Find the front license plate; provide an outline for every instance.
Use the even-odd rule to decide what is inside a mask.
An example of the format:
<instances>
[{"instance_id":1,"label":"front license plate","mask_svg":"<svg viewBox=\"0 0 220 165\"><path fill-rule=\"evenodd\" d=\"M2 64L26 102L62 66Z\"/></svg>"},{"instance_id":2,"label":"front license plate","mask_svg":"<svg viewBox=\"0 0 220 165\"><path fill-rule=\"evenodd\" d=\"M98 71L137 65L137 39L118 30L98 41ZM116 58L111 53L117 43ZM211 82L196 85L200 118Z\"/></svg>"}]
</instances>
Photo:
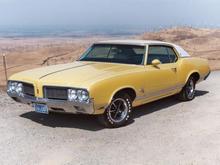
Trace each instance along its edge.
<instances>
[{"instance_id":1,"label":"front license plate","mask_svg":"<svg viewBox=\"0 0 220 165\"><path fill-rule=\"evenodd\" d=\"M43 104L36 104L34 105L35 109L35 112L39 113L48 114L49 113L47 105Z\"/></svg>"}]
</instances>

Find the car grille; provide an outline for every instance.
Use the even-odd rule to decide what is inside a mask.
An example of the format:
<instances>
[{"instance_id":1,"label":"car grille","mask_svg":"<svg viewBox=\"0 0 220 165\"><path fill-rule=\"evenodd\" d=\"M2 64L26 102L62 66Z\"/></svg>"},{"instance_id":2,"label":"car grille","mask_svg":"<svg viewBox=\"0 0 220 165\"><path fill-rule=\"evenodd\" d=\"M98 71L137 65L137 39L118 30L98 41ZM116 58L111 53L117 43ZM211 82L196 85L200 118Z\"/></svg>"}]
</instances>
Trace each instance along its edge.
<instances>
[{"instance_id":1,"label":"car grille","mask_svg":"<svg viewBox=\"0 0 220 165\"><path fill-rule=\"evenodd\" d=\"M34 90L34 86L32 84L24 83L23 84L23 93L30 96L34 96L35 94Z\"/></svg>"},{"instance_id":2,"label":"car grille","mask_svg":"<svg viewBox=\"0 0 220 165\"><path fill-rule=\"evenodd\" d=\"M51 87L45 86L44 89L44 98L52 99L63 100L67 100L68 98L68 93L66 92L68 92L67 88L57 87Z\"/></svg>"}]
</instances>

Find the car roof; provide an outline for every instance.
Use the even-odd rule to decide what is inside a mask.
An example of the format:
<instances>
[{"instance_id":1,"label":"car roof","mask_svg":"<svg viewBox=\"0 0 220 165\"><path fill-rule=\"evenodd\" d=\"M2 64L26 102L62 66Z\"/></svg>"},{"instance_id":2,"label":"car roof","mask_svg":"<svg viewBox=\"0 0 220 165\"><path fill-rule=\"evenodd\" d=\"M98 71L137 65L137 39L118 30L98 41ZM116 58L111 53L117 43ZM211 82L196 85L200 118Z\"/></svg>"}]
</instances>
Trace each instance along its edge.
<instances>
[{"instance_id":1,"label":"car roof","mask_svg":"<svg viewBox=\"0 0 220 165\"><path fill-rule=\"evenodd\" d=\"M171 43L166 42L151 40L109 40L105 41L100 41L96 43L109 44L118 44L133 45L141 45L156 44L170 45L174 45Z\"/></svg>"},{"instance_id":2,"label":"car roof","mask_svg":"<svg viewBox=\"0 0 220 165\"><path fill-rule=\"evenodd\" d=\"M109 40L105 41L100 41L95 43L98 44L114 44L131 45L143 46L150 45L163 45L170 46L174 47L177 51L179 53L180 57L189 57L190 55L181 47L175 44L167 42L152 40Z\"/></svg>"}]
</instances>

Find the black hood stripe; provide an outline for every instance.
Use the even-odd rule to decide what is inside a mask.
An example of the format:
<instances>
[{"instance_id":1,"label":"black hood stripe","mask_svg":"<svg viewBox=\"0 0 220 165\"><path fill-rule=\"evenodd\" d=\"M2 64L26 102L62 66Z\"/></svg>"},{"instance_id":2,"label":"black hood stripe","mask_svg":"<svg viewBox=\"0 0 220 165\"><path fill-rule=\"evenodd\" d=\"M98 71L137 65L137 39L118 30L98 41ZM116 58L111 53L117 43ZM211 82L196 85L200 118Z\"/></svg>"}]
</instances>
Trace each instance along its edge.
<instances>
[{"instance_id":1,"label":"black hood stripe","mask_svg":"<svg viewBox=\"0 0 220 165\"><path fill-rule=\"evenodd\" d=\"M68 70L81 67L89 65L92 65L94 63L89 63L87 64L81 65L67 68L60 70L52 72L40 77L39 79L41 79L53 74L57 73Z\"/></svg>"}]
</instances>

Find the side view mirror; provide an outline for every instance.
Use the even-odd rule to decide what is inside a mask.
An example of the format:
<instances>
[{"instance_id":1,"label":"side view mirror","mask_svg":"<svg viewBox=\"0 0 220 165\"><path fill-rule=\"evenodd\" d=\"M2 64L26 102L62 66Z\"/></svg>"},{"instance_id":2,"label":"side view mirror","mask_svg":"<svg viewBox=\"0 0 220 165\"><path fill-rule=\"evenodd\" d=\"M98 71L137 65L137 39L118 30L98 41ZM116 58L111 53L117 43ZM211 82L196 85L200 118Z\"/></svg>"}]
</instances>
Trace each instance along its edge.
<instances>
[{"instance_id":1,"label":"side view mirror","mask_svg":"<svg viewBox=\"0 0 220 165\"><path fill-rule=\"evenodd\" d=\"M155 58L152 62L152 64L155 68L156 67L160 64L161 64L160 60L156 59Z\"/></svg>"}]
</instances>

